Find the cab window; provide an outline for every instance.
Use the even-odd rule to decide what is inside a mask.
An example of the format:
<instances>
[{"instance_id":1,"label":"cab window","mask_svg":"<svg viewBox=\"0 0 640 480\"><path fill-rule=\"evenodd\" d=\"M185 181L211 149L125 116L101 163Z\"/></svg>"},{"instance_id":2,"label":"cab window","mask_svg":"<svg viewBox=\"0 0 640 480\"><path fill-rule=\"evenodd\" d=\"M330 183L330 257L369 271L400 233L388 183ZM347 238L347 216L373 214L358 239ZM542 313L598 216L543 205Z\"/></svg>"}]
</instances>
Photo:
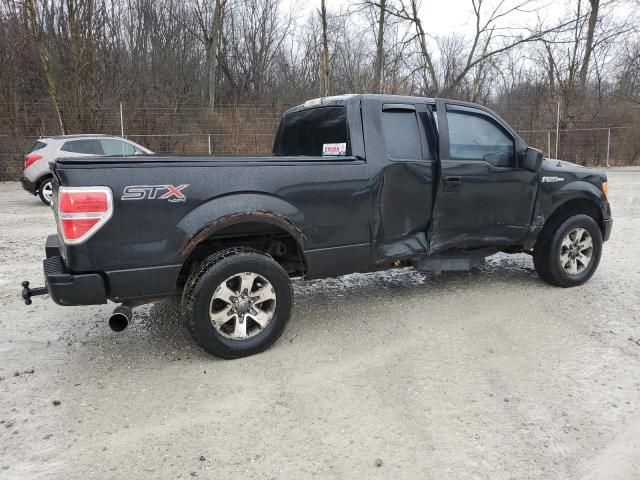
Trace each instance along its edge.
<instances>
[{"instance_id":1,"label":"cab window","mask_svg":"<svg viewBox=\"0 0 640 480\"><path fill-rule=\"evenodd\" d=\"M395 159L416 160L422 159L422 153L420 139L420 133L415 110L409 110L399 109L397 110L389 109L382 112L382 123L383 137L386 155L391 158Z\"/></svg>"},{"instance_id":2,"label":"cab window","mask_svg":"<svg viewBox=\"0 0 640 480\"><path fill-rule=\"evenodd\" d=\"M463 111L454 111L448 110L447 115L449 132L450 154L450 160L484 161L496 167L515 167L515 147L513 138L501 127L484 115Z\"/></svg>"}]
</instances>

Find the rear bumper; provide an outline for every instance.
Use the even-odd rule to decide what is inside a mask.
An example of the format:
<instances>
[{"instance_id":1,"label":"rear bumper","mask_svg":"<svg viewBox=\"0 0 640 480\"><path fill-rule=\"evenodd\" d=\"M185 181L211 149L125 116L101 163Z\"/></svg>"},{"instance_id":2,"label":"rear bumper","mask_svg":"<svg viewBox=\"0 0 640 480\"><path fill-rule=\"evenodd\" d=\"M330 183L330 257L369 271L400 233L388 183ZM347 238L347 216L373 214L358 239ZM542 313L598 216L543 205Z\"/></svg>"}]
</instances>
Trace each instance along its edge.
<instances>
[{"instance_id":1,"label":"rear bumper","mask_svg":"<svg viewBox=\"0 0 640 480\"><path fill-rule=\"evenodd\" d=\"M25 177L20 177L20 182L24 190L28 192L33 195L37 194L36 193L36 183L29 180Z\"/></svg>"},{"instance_id":2,"label":"rear bumper","mask_svg":"<svg viewBox=\"0 0 640 480\"><path fill-rule=\"evenodd\" d=\"M107 303L106 291L103 278L98 274L82 274L76 275L65 272L62 256L54 256L43 261L43 265L46 287L50 296L57 304L66 306L83 305L103 304Z\"/></svg>"},{"instance_id":3,"label":"rear bumper","mask_svg":"<svg viewBox=\"0 0 640 480\"><path fill-rule=\"evenodd\" d=\"M614 219L610 218L609 219L603 220L603 239L604 241L608 241L610 237L612 229L613 224L613 220Z\"/></svg>"},{"instance_id":4,"label":"rear bumper","mask_svg":"<svg viewBox=\"0 0 640 480\"><path fill-rule=\"evenodd\" d=\"M177 278L182 265L176 265L108 271L97 273L72 273L67 270L60 251L60 241L58 235L49 235L45 246L46 258L43 262L43 267L47 291L56 304L67 306L105 304L108 299L117 302L147 298L156 298L174 295L176 292Z\"/></svg>"},{"instance_id":5,"label":"rear bumper","mask_svg":"<svg viewBox=\"0 0 640 480\"><path fill-rule=\"evenodd\" d=\"M70 306L77 305L105 304L107 300L105 284L102 275L94 273L76 275L67 272L60 252L59 236L51 234L47 239L45 246L46 257L43 263L43 267L47 291L54 302L60 305Z\"/></svg>"}]
</instances>

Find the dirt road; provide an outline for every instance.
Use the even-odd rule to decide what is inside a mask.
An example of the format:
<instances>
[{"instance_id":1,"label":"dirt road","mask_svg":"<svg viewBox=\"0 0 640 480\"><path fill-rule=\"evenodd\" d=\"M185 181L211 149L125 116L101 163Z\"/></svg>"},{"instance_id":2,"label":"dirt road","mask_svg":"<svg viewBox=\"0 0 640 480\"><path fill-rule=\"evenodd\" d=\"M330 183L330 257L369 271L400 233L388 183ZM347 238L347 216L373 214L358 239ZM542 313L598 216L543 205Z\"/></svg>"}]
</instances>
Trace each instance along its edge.
<instances>
[{"instance_id":1,"label":"dirt road","mask_svg":"<svg viewBox=\"0 0 640 480\"><path fill-rule=\"evenodd\" d=\"M63 308L40 296L27 308L19 298L19 283L26 278L40 285L44 239L55 230L51 212L13 183L0 184L0 479L176 478L259 479L640 479L640 170L609 171L610 194L616 223L597 274L585 286L567 290L548 286L539 280L527 255L492 257L480 272L427 277L408 269L378 274L356 275L295 285L295 313L283 338L266 353L235 361L220 361L201 352L183 329L175 305L169 301L135 311L134 325L119 335L108 330L106 320L114 306Z\"/></svg>"}]
</instances>

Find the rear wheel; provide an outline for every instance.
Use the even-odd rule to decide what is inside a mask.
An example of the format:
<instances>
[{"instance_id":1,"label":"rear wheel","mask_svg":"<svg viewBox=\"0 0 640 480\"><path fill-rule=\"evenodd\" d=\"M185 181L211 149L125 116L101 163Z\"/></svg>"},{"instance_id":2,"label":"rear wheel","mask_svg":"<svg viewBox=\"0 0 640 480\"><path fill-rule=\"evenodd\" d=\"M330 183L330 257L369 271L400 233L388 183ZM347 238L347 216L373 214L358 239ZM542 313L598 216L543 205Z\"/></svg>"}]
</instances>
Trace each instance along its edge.
<instances>
[{"instance_id":1,"label":"rear wheel","mask_svg":"<svg viewBox=\"0 0 640 480\"><path fill-rule=\"evenodd\" d=\"M544 228L536 244L533 257L536 270L540 277L548 283L563 287L571 287L583 284L594 274L600 260L603 242L600 228L594 219L587 215L580 214L556 221Z\"/></svg>"},{"instance_id":2,"label":"rear wheel","mask_svg":"<svg viewBox=\"0 0 640 480\"><path fill-rule=\"evenodd\" d=\"M40 184L38 188L38 195L42 202L47 205L50 205L53 192L53 183L51 177L43 180Z\"/></svg>"},{"instance_id":3,"label":"rear wheel","mask_svg":"<svg viewBox=\"0 0 640 480\"><path fill-rule=\"evenodd\" d=\"M232 248L217 253L207 258L190 276L185 286L182 299L182 308L188 330L199 345L209 353L224 358L236 358L255 354L269 347L280 337L290 317L293 296L289 277L282 267L271 257L261 252L247 248Z\"/></svg>"}]
</instances>

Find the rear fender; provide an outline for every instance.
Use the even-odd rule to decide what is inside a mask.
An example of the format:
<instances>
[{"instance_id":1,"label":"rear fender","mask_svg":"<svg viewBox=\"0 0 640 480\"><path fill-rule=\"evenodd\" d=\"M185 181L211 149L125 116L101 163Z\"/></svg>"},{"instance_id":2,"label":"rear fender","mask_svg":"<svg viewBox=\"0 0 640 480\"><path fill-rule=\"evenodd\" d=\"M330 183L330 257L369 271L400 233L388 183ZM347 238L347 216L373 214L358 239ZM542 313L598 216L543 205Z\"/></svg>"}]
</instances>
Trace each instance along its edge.
<instances>
[{"instance_id":1,"label":"rear fender","mask_svg":"<svg viewBox=\"0 0 640 480\"><path fill-rule=\"evenodd\" d=\"M257 222L277 226L290 234L296 241L301 250L304 251L305 239L301 226L304 222L304 214L293 205L277 197L261 193L245 193L217 197L206 202L194 209L178 223L177 228L182 231L184 240L181 246L179 255L182 260L186 259L196 246L204 240L213 236L218 231L229 226L245 222Z\"/></svg>"}]
</instances>

